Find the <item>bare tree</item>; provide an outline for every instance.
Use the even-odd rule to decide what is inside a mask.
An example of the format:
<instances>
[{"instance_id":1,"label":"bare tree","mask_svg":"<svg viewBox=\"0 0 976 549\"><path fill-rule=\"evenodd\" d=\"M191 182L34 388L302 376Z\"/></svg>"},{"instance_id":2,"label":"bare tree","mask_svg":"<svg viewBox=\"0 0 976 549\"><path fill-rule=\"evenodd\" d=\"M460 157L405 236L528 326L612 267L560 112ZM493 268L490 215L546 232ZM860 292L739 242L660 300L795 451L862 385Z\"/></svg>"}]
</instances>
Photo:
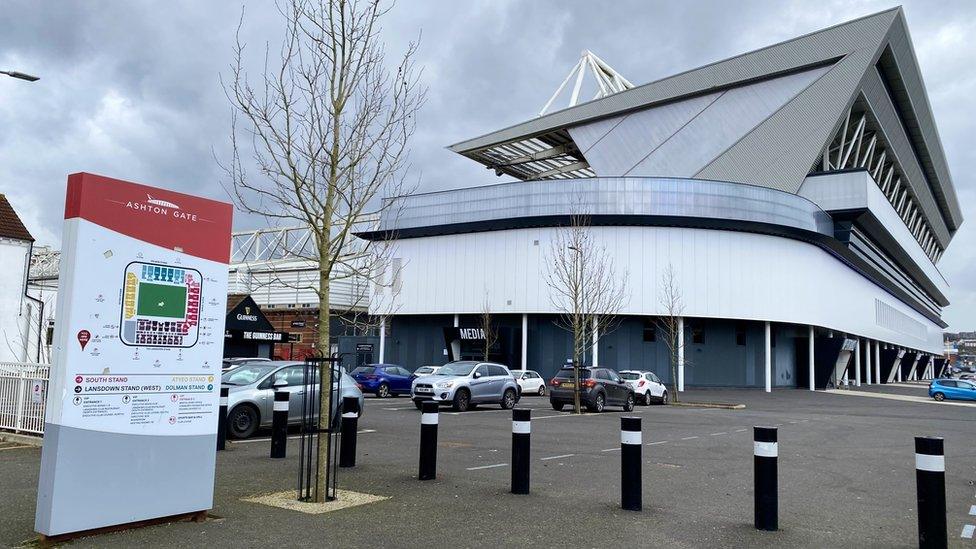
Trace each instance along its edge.
<instances>
[{"instance_id":1,"label":"bare tree","mask_svg":"<svg viewBox=\"0 0 976 549\"><path fill-rule=\"evenodd\" d=\"M672 388L671 397L674 402L678 402L678 367L679 357L683 353L684 339L682 318L684 307L681 290L672 264L669 263L665 271L662 275L659 291L659 304L664 314L656 319L656 323L663 333L664 339L668 349Z\"/></svg>"},{"instance_id":2,"label":"bare tree","mask_svg":"<svg viewBox=\"0 0 976 549\"><path fill-rule=\"evenodd\" d=\"M410 43L392 71L388 68L378 23L390 9L375 0L282 0L277 4L285 29L283 44L275 57L265 48L263 74L252 84L245 69L245 45L238 34L229 82L225 83L225 92L234 109L231 137L233 161L223 166L231 181L230 192L238 207L249 213L262 215L273 225L298 224L309 228L312 242L306 258L318 264L318 277L308 285L318 294L320 315L317 345L320 353L330 352L330 288L334 281L355 276L379 281L392 249L391 241L366 242L353 235L397 202L380 200L383 196L403 195L408 153L407 144L415 128L415 117L426 96L414 64L417 43ZM317 484L324 487L326 444L320 448ZM328 417L331 405L328 391L322 391L320 421ZM245 168L244 153L256 167L257 177L252 177ZM317 490L318 501L324 501L326 490ZM323 364L322 379L328 374Z\"/></svg>"},{"instance_id":3,"label":"bare tree","mask_svg":"<svg viewBox=\"0 0 976 549\"><path fill-rule=\"evenodd\" d=\"M559 314L556 324L572 334L573 343L574 413L581 413L579 374L587 352L592 350L600 337L611 331L617 322L617 316L628 300L627 285L627 273L618 274L614 268L612 258L604 246L597 242L590 229L588 216L575 212L571 217L570 224L559 228L550 244L546 258L549 268L545 280L550 289L550 300Z\"/></svg>"},{"instance_id":4,"label":"bare tree","mask_svg":"<svg viewBox=\"0 0 976 549\"><path fill-rule=\"evenodd\" d=\"M498 337L498 331L497 327L493 321L493 319L488 292L486 291L484 297L480 317L480 327L483 333L484 341L484 361L489 361L490 351L492 347L496 344Z\"/></svg>"}]
</instances>

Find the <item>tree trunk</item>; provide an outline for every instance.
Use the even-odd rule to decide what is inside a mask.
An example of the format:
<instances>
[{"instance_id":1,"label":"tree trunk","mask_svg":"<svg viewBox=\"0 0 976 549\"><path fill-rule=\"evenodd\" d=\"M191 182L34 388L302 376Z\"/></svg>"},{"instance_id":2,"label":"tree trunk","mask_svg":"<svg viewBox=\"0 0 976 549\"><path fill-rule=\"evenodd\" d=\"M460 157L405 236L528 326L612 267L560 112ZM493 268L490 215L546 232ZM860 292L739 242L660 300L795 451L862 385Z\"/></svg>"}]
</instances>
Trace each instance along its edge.
<instances>
[{"instance_id":1,"label":"tree trunk","mask_svg":"<svg viewBox=\"0 0 976 549\"><path fill-rule=\"evenodd\" d=\"M328 272L320 269L319 304L318 347L320 355L324 358L328 358L331 354L330 335L330 283ZM325 386L331 374L328 369L332 367L331 362L321 362L319 375L320 383L320 405L318 426L320 430L327 426L330 413L331 399L331 386ZM318 446L317 458L318 464L316 472L316 502L321 503L326 502L327 489L326 482L328 445L321 442Z\"/></svg>"}]
</instances>

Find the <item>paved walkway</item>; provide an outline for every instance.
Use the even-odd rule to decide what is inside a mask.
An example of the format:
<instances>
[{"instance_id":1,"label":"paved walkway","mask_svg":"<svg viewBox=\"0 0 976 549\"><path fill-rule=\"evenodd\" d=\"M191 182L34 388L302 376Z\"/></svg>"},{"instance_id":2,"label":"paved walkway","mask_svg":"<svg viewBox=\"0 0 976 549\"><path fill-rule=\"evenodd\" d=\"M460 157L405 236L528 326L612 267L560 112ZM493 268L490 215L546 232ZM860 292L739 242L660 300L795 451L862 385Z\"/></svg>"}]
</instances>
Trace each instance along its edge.
<instances>
[{"instance_id":1,"label":"paved walkway","mask_svg":"<svg viewBox=\"0 0 976 549\"><path fill-rule=\"evenodd\" d=\"M929 403L930 404L950 406L976 407L976 402L945 401L939 402L927 396L920 396L884 393L871 392L863 390L843 390L830 389L823 391L827 393L850 396L859 396L911 402Z\"/></svg>"}]
</instances>

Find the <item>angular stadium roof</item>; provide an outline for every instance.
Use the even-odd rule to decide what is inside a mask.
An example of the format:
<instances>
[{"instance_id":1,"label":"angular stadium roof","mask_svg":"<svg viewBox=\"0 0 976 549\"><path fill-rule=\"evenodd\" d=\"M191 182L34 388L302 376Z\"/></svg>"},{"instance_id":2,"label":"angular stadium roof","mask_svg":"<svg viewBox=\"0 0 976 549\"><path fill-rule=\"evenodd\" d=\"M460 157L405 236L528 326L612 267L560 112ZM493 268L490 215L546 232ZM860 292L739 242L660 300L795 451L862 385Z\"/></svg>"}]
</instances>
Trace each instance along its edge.
<instances>
[{"instance_id":1,"label":"angular stadium roof","mask_svg":"<svg viewBox=\"0 0 976 549\"><path fill-rule=\"evenodd\" d=\"M449 147L453 151L473 159L496 171L522 180L625 175L689 177L747 183L795 193L821 159L856 103L869 105L875 118L889 129L881 137L892 144L891 156L898 154L909 189L943 248L961 224L962 216L901 7L851 21L517 124Z\"/></svg>"}]
</instances>

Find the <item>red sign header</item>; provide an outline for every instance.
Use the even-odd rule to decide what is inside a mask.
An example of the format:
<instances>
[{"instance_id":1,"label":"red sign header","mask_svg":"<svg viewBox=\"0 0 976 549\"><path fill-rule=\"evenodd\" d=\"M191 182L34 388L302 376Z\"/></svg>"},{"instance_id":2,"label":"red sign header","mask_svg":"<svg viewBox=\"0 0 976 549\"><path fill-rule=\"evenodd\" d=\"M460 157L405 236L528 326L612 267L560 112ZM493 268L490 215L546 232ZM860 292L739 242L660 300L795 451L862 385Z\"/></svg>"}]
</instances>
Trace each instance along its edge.
<instances>
[{"instance_id":1,"label":"red sign header","mask_svg":"<svg viewBox=\"0 0 976 549\"><path fill-rule=\"evenodd\" d=\"M230 253L230 239L233 209L231 204L167 190L82 172L69 175L64 219L81 218L111 230L151 244L170 249L177 249L189 255L228 264Z\"/></svg>"}]
</instances>

